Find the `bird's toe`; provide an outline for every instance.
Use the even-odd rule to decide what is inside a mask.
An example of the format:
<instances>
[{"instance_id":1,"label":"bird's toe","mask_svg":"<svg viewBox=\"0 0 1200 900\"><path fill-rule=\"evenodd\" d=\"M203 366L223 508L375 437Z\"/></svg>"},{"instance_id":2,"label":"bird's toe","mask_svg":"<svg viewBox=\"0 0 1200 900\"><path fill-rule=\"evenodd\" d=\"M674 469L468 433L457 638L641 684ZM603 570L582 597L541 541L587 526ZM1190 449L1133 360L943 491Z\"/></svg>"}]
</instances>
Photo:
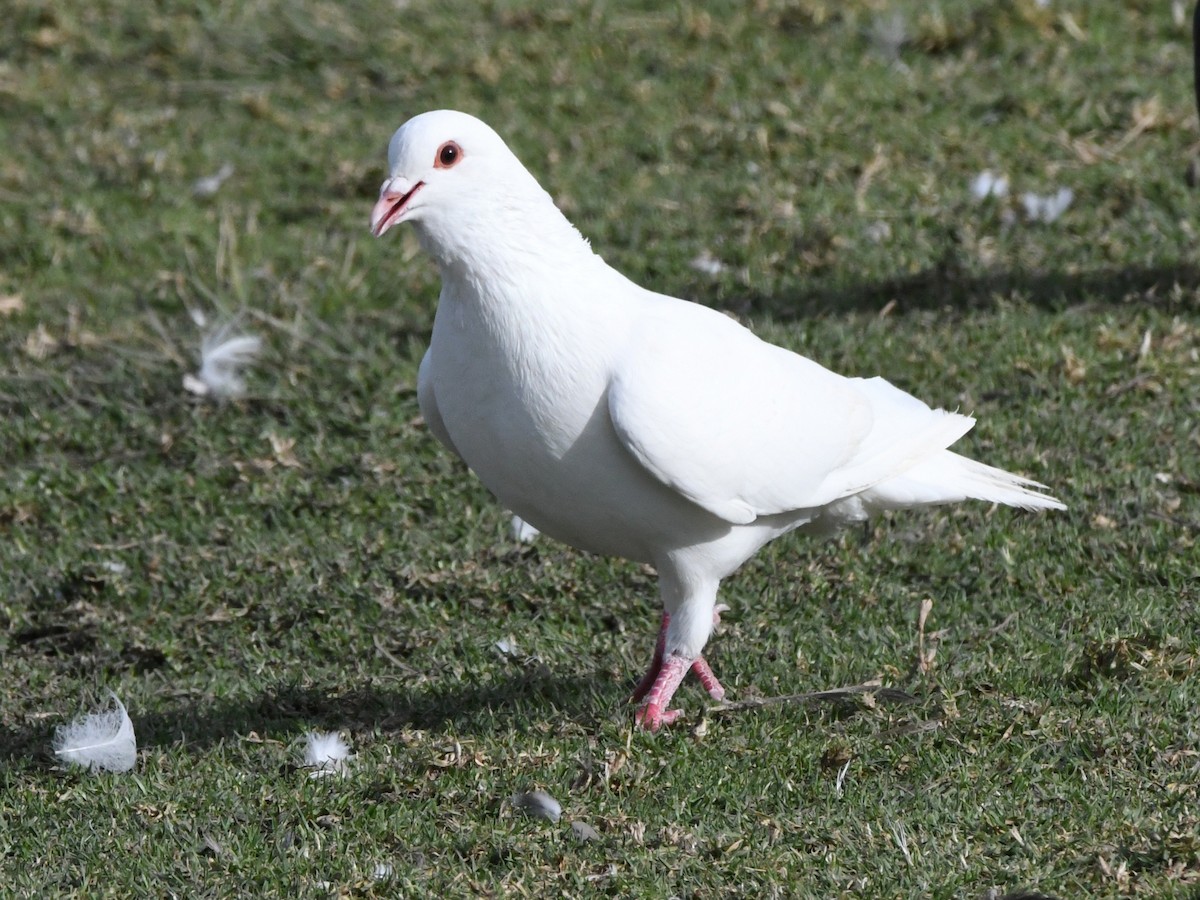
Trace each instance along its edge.
<instances>
[{"instance_id":1,"label":"bird's toe","mask_svg":"<svg viewBox=\"0 0 1200 900\"><path fill-rule=\"evenodd\" d=\"M656 732L664 726L670 725L676 721L683 712L678 709L664 709L656 703L648 703L637 710L635 718L636 723L641 727L652 732Z\"/></svg>"},{"instance_id":2,"label":"bird's toe","mask_svg":"<svg viewBox=\"0 0 1200 900\"><path fill-rule=\"evenodd\" d=\"M719 702L724 699L726 691L705 659L701 656L697 658L692 665L692 669L703 687L712 699Z\"/></svg>"}]
</instances>

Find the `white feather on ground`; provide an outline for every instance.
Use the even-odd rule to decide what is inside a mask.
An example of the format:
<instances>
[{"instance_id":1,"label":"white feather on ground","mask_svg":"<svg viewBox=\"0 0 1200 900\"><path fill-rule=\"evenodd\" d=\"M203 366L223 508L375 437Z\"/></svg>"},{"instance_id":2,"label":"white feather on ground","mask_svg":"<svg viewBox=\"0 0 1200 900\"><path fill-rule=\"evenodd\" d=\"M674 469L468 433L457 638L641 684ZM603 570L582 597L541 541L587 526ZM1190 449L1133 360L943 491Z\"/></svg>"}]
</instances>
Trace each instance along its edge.
<instances>
[{"instance_id":1,"label":"white feather on ground","mask_svg":"<svg viewBox=\"0 0 1200 900\"><path fill-rule=\"evenodd\" d=\"M232 326L225 325L209 333L202 341L200 353L200 369L196 375L186 374L183 380L184 388L194 394L222 399L237 398L245 392L244 369L253 363L261 351L262 343L260 338L252 335L234 334Z\"/></svg>"},{"instance_id":2,"label":"white feather on ground","mask_svg":"<svg viewBox=\"0 0 1200 900\"><path fill-rule=\"evenodd\" d=\"M1064 187L1052 194L1042 196L1028 191L1020 196L1027 218L1031 221L1038 221L1046 223L1055 222L1067 210L1074 198L1074 192L1069 188Z\"/></svg>"},{"instance_id":3,"label":"white feather on ground","mask_svg":"<svg viewBox=\"0 0 1200 900\"><path fill-rule=\"evenodd\" d=\"M539 534L539 530L518 516L513 514L510 525L510 532L513 539L522 543L529 543L535 541Z\"/></svg>"},{"instance_id":4,"label":"white feather on ground","mask_svg":"<svg viewBox=\"0 0 1200 900\"><path fill-rule=\"evenodd\" d=\"M303 765L317 769L311 775L311 777L321 777L331 774L345 772L352 756L348 745L337 732L319 732L313 731L306 734L306 746Z\"/></svg>"},{"instance_id":5,"label":"white feather on ground","mask_svg":"<svg viewBox=\"0 0 1200 900\"><path fill-rule=\"evenodd\" d=\"M518 792L509 799L514 808L521 811L530 817L552 822L557 822L561 816L562 810L561 804L547 792L539 789L535 790Z\"/></svg>"},{"instance_id":6,"label":"white feather on ground","mask_svg":"<svg viewBox=\"0 0 1200 900\"><path fill-rule=\"evenodd\" d=\"M217 193L225 182L235 173L235 167L227 162L222 164L218 171L214 174L196 179L193 183L192 188L193 197L210 197Z\"/></svg>"},{"instance_id":7,"label":"white feather on ground","mask_svg":"<svg viewBox=\"0 0 1200 900\"><path fill-rule=\"evenodd\" d=\"M971 192L976 199L982 201L989 197L1002 198L1007 195L1009 185L1008 178L1002 174L998 175L989 170L983 170L971 181Z\"/></svg>"},{"instance_id":8,"label":"white feather on ground","mask_svg":"<svg viewBox=\"0 0 1200 900\"><path fill-rule=\"evenodd\" d=\"M56 729L53 746L56 755L70 764L84 766L94 771L128 772L136 763L136 740L133 725L125 707L113 692L109 691L113 707L92 713L82 713L71 722Z\"/></svg>"}]
</instances>

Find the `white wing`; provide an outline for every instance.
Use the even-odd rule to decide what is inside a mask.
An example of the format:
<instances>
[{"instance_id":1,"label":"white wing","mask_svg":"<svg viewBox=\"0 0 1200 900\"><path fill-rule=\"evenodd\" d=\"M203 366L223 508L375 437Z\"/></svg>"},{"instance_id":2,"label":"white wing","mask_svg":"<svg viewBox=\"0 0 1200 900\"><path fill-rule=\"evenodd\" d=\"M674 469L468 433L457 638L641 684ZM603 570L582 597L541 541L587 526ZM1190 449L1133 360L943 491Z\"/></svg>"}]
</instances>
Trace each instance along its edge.
<instances>
[{"instance_id":1,"label":"white wing","mask_svg":"<svg viewBox=\"0 0 1200 900\"><path fill-rule=\"evenodd\" d=\"M762 341L724 315L699 306L677 302L661 304L638 324L629 352L620 361L609 386L608 405L613 425L626 448L656 478L723 520L746 525L759 516L820 507L898 475L952 443L972 426L973 419L933 409L881 379L861 380L842 377L805 358Z\"/></svg>"}]
</instances>

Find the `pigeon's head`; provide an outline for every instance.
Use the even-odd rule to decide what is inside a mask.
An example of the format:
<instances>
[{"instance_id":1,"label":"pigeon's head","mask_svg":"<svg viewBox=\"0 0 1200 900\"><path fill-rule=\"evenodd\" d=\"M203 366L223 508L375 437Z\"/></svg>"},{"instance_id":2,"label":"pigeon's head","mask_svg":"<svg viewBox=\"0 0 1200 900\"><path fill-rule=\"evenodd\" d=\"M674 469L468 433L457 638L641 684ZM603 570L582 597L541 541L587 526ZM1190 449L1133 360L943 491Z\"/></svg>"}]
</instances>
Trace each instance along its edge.
<instances>
[{"instance_id":1,"label":"pigeon's head","mask_svg":"<svg viewBox=\"0 0 1200 900\"><path fill-rule=\"evenodd\" d=\"M501 138L487 125L474 117L456 111L438 110L419 115L409 120L394 133L388 148L389 176L382 186L379 199L371 214L371 231L378 238L395 225L405 221L419 222L468 203L495 173L498 164L512 165L516 161Z\"/></svg>"},{"instance_id":2,"label":"pigeon's head","mask_svg":"<svg viewBox=\"0 0 1200 900\"><path fill-rule=\"evenodd\" d=\"M569 232L572 239L579 240L578 235L555 208L552 200L491 127L466 113L447 110L422 113L406 122L394 133L388 148L388 174L371 214L371 233L379 237L401 222L412 221L425 248L443 263L497 249L513 249L516 241L536 237L545 238L557 232ZM501 248L494 242L508 242Z\"/></svg>"}]
</instances>

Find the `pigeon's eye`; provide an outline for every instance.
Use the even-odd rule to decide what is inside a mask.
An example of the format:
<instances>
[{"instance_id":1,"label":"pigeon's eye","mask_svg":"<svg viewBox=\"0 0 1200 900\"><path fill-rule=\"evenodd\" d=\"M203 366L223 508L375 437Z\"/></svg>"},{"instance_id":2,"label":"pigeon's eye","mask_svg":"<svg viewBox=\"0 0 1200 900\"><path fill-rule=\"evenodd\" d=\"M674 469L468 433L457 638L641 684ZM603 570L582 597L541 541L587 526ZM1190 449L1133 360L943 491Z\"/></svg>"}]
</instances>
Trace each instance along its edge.
<instances>
[{"instance_id":1,"label":"pigeon's eye","mask_svg":"<svg viewBox=\"0 0 1200 900\"><path fill-rule=\"evenodd\" d=\"M462 157L462 149L455 141L449 141L440 146L438 151L435 163L435 168L449 168L457 164Z\"/></svg>"}]
</instances>

